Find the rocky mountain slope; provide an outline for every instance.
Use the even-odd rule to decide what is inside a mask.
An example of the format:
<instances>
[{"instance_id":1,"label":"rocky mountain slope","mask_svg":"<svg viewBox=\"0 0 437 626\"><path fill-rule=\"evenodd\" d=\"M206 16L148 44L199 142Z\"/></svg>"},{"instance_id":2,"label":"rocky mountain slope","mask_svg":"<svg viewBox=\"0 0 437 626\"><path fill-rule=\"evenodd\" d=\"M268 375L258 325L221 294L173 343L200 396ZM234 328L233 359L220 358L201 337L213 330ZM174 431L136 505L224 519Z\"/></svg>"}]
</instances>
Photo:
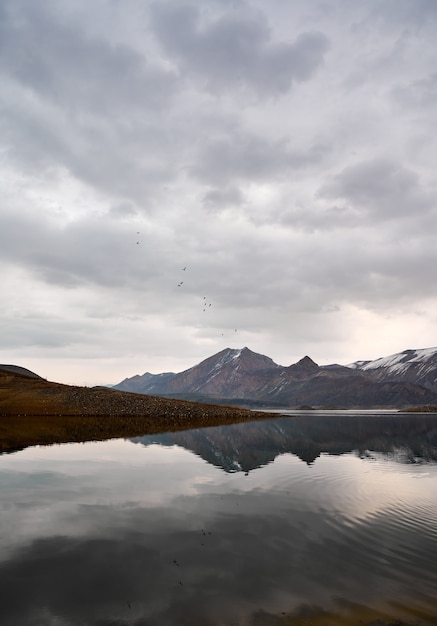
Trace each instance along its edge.
<instances>
[{"instance_id":1,"label":"rocky mountain slope","mask_svg":"<svg viewBox=\"0 0 437 626\"><path fill-rule=\"evenodd\" d=\"M154 375L149 373L128 378L113 387L117 389L153 395L194 399L201 401L233 401L242 404L268 404L272 406L296 406L306 405L319 407L354 408L385 408L437 404L437 348L422 350L410 350L375 361L358 361L348 366L334 365L320 366L307 356L298 362L287 367L276 364L270 358L246 349L226 349L210 357L191 368L180 373L169 373Z\"/></svg>"}]
</instances>

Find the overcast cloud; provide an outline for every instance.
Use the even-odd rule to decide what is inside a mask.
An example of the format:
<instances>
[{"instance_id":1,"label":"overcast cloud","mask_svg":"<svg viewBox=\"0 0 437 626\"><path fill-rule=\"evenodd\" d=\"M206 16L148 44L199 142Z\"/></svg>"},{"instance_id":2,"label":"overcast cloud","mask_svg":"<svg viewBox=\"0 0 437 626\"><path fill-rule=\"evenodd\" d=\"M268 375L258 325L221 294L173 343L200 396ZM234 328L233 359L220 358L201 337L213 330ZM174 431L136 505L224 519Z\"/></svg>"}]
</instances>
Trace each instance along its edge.
<instances>
[{"instance_id":1,"label":"overcast cloud","mask_svg":"<svg viewBox=\"0 0 437 626\"><path fill-rule=\"evenodd\" d=\"M55 381L82 384L114 383L134 374L180 371L227 347L248 347L286 366L309 354L319 364L371 359L406 349L437 346L437 186L436 182L437 6L434 0L298 1L222 0L150 1L0 0L0 130L2 138L0 161L1 362L19 364Z\"/></svg>"}]
</instances>

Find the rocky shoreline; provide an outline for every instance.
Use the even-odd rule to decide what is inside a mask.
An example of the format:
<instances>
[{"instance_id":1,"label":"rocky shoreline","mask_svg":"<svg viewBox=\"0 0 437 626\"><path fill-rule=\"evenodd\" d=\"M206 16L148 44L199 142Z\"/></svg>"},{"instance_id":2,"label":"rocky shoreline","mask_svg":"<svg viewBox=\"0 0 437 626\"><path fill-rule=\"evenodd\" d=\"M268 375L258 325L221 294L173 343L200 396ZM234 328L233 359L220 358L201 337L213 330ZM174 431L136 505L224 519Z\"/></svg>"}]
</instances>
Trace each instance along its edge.
<instances>
[{"instance_id":1,"label":"rocky shoreline","mask_svg":"<svg viewBox=\"0 0 437 626\"><path fill-rule=\"evenodd\" d=\"M102 387L91 388L65 385L0 370L0 452L14 451L30 445L45 445L55 443L101 440L116 437L131 437L154 433L212 426L268 418L271 414L229 406L202 404L188 401L167 399L114 390Z\"/></svg>"}]
</instances>

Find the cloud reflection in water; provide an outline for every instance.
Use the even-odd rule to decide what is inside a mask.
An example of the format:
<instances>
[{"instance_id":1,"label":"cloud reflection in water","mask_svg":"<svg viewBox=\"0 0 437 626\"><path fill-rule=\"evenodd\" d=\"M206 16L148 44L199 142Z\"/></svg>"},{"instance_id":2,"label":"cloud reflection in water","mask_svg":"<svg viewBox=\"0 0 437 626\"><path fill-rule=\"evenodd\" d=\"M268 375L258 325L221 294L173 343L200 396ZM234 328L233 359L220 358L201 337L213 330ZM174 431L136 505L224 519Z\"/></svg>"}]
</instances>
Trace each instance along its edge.
<instances>
[{"instance_id":1,"label":"cloud reflection in water","mask_svg":"<svg viewBox=\"0 0 437 626\"><path fill-rule=\"evenodd\" d=\"M91 625L115 624L156 625L277 623L282 613L295 616L315 606L336 610L344 602L376 607L382 604L396 616L392 603L398 601L415 606L430 606L437 583L437 569L433 557L437 549L437 465L409 465L404 472L387 455L368 460L349 453L342 456L321 456L313 467L286 453L269 465L250 472L226 473L181 448L144 447L121 441L40 449L0 458L2 497L0 520L2 550L0 564L0 608L3 626L34 624ZM395 483L404 487L398 494L389 491Z\"/></svg>"}]
</instances>

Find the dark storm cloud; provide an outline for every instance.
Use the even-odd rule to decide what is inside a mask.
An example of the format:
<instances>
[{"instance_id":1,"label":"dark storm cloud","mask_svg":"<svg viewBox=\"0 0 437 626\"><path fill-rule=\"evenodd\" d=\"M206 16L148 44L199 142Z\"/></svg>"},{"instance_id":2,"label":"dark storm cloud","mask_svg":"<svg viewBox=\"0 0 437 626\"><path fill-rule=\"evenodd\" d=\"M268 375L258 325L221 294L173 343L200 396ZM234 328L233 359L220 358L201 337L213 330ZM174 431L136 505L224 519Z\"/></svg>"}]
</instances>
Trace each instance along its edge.
<instances>
[{"instance_id":1,"label":"dark storm cloud","mask_svg":"<svg viewBox=\"0 0 437 626\"><path fill-rule=\"evenodd\" d=\"M404 108L410 110L416 114L427 111L434 116L436 112L435 107L435 103L437 99L437 73L433 72L423 78L421 78L407 84L401 84L393 87L391 94L394 101L398 103Z\"/></svg>"},{"instance_id":2,"label":"dark storm cloud","mask_svg":"<svg viewBox=\"0 0 437 626\"><path fill-rule=\"evenodd\" d=\"M204 142L201 147L194 166L190 171L195 177L209 184L225 184L230 180L254 181L259 182L291 175L292 171L311 165L315 165L323 159L327 152L327 147L319 145L314 146L307 150L293 150L285 140L274 141L245 132L236 130L232 136L228 135Z\"/></svg>"},{"instance_id":3,"label":"dark storm cloud","mask_svg":"<svg viewBox=\"0 0 437 626\"><path fill-rule=\"evenodd\" d=\"M65 323L65 319L63 315L56 316L33 309L32 313L24 313L20 310L9 310L9 305L5 310L4 316L0 322L0 331L5 338L2 342L3 347L11 350L25 343L29 346L37 346L38 350L71 347L74 343L90 344L96 331L92 324L70 320L67 330ZM40 292L39 297L40 309L44 309L47 304ZM66 276L62 275L63 284L66 284Z\"/></svg>"},{"instance_id":4,"label":"dark storm cloud","mask_svg":"<svg viewBox=\"0 0 437 626\"><path fill-rule=\"evenodd\" d=\"M106 40L93 38L46 9L45 5L23 2L6 2L3 8L3 18L0 25L0 69L42 98L64 107L69 114L97 115L101 117L113 116L129 111L130 115L145 108L162 106L174 90L175 78L173 74L162 69L148 65L147 59L127 45L113 44Z\"/></svg>"},{"instance_id":5,"label":"dark storm cloud","mask_svg":"<svg viewBox=\"0 0 437 626\"><path fill-rule=\"evenodd\" d=\"M218 138L206 141L201 127L211 130L213 121L198 111L193 147L188 149L187 136L190 126L170 116L164 120L164 111L182 92L182 85L174 72L152 63L128 42L122 45L88 33L66 19L62 12L24 2L4 4L0 68L5 76L3 136L11 148L9 154L17 165L36 172L61 164L77 178L105 191L141 202L142 208L148 210L160 201L156 186L180 177L184 160L188 160L187 171L210 186L237 177L249 180L253 176L265 178L318 159L321 151L317 146L308 150L290 149L284 139L276 142L242 131L232 138L223 120ZM168 6L155 7L153 23L162 37L176 27L176 13L180 10L183 20L194 20L192 32L186 32L188 49L185 61L190 74L195 71L198 63L205 63L204 71L225 81L221 87L236 87L233 72L243 73L243 82L268 93L277 91L278 85L270 85L269 80L301 81L309 77L321 61L327 45L323 35L304 34L293 44L275 44L263 15L252 10L217 18L203 30L195 28L201 14L187 6L177 9Z\"/></svg>"},{"instance_id":6,"label":"dark storm cloud","mask_svg":"<svg viewBox=\"0 0 437 626\"><path fill-rule=\"evenodd\" d=\"M308 80L322 63L329 46L328 38L321 32L307 32L299 34L293 42L273 42L267 17L259 12L248 10L243 13L229 13L203 23L201 11L196 7L189 5L156 4L153 13L153 22L154 31L164 50L177 64L184 74L194 73L208 89L215 93L222 90L226 91L235 87L252 90L260 96L269 97L286 93L294 83Z\"/></svg>"},{"instance_id":7,"label":"dark storm cloud","mask_svg":"<svg viewBox=\"0 0 437 626\"><path fill-rule=\"evenodd\" d=\"M63 168L76 179L108 194L131 199L145 210L150 210L154 203L159 186L176 175L179 166L176 162L177 149L172 145L172 154L176 158L165 161L164 157L169 155L169 138L159 131L152 121L139 122L135 129L128 126L88 121L83 119L70 124L70 120L60 111L44 105L28 110L19 103L14 110L10 109L0 124L5 139L10 146L9 157L16 167L35 176Z\"/></svg>"},{"instance_id":8,"label":"dark storm cloud","mask_svg":"<svg viewBox=\"0 0 437 626\"><path fill-rule=\"evenodd\" d=\"M121 200L121 201L115 203L110 209L110 214L115 217L120 217L120 218L128 216L133 216L138 215L138 209L135 204L129 201L125 201Z\"/></svg>"},{"instance_id":9,"label":"dark storm cloud","mask_svg":"<svg viewBox=\"0 0 437 626\"><path fill-rule=\"evenodd\" d=\"M382 17L391 25L400 23L407 26L414 28L420 27L424 25L434 27L437 25L437 6L434 0L389 0L382 3L377 0L373 0L368 3L370 6L370 14Z\"/></svg>"},{"instance_id":10,"label":"dark storm cloud","mask_svg":"<svg viewBox=\"0 0 437 626\"><path fill-rule=\"evenodd\" d=\"M393 160L387 159L375 159L349 166L331 179L320 191L320 197L345 200L356 214L359 220L362 210L378 221L405 219L415 219L418 213L422 215L435 206L436 198L430 195L426 188L421 185L418 175L410 169Z\"/></svg>"},{"instance_id":11,"label":"dark storm cloud","mask_svg":"<svg viewBox=\"0 0 437 626\"><path fill-rule=\"evenodd\" d=\"M143 248L136 244L139 237L131 226L123 224L96 216L88 216L63 226L44 220L39 215L28 210L2 215L3 228L0 232L0 258L4 264L10 264L24 269L45 283L67 288L95 285L106 287L123 287L128 288L140 284L145 288L155 280L159 281L166 272L169 263L160 252L161 238L158 234L143 232L141 241ZM152 262L159 258L159 267ZM139 257L143 263L138 263Z\"/></svg>"},{"instance_id":12,"label":"dark storm cloud","mask_svg":"<svg viewBox=\"0 0 437 626\"><path fill-rule=\"evenodd\" d=\"M162 156L168 153L169 138L160 128L160 118L175 92L177 81L174 73L152 63L129 43L118 43L90 34L62 16L62 11L50 10L50 5L37 5L25 2L7 2L3 7L4 13L0 28L0 71L3 75L2 116L0 124L5 143L9 146L9 156L19 168L38 173L46 169L63 167L75 177L107 192L143 200L143 206L150 206L154 195L153 188L158 182L173 177L175 168Z\"/></svg>"},{"instance_id":13,"label":"dark storm cloud","mask_svg":"<svg viewBox=\"0 0 437 626\"><path fill-rule=\"evenodd\" d=\"M244 196L238 187L230 186L225 188L210 189L205 195L203 199L203 205L208 210L219 210L222 208L231 207L241 205L244 201Z\"/></svg>"}]
</instances>

